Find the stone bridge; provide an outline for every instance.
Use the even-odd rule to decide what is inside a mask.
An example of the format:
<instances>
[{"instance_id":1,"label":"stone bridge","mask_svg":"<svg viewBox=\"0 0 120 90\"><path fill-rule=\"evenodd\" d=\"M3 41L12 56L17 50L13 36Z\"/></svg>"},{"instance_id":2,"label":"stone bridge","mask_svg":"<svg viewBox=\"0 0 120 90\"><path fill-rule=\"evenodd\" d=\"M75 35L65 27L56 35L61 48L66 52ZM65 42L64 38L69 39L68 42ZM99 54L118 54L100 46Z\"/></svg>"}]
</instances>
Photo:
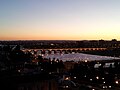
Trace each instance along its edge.
<instances>
[{"instance_id":1,"label":"stone bridge","mask_svg":"<svg viewBox=\"0 0 120 90\"><path fill-rule=\"evenodd\" d=\"M76 53L79 52L77 53L84 51L102 51L108 49L106 48L58 48L56 49L22 49L23 52L31 52L33 54L38 54L36 55L41 54L50 54L61 53L65 52L63 53L74 53L72 52Z\"/></svg>"}]
</instances>

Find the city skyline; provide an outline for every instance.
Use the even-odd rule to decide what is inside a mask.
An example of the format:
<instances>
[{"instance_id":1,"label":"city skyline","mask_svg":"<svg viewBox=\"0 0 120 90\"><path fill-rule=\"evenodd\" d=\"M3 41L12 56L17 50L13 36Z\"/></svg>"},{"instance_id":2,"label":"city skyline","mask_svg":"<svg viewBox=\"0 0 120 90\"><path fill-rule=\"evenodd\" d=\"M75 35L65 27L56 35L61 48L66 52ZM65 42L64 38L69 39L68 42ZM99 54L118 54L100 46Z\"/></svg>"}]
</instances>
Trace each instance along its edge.
<instances>
[{"instance_id":1,"label":"city skyline","mask_svg":"<svg viewBox=\"0 0 120 90\"><path fill-rule=\"evenodd\" d=\"M119 6L120 1L116 0L65 0L17 0L1 0L0 3L0 40L98 40L102 39L106 40L110 40L114 38L118 40L120 40L119 34L120 32L120 14L119 9L120 11L120 4Z\"/></svg>"}]
</instances>

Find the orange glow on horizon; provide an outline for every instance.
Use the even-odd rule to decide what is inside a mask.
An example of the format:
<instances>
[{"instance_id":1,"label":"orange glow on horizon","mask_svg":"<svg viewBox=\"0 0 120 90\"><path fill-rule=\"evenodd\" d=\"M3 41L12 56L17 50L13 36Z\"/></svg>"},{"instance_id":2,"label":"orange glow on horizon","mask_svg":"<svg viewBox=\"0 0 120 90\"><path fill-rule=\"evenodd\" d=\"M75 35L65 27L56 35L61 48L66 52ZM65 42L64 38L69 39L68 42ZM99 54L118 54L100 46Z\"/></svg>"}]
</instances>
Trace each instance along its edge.
<instances>
[{"instance_id":1,"label":"orange glow on horizon","mask_svg":"<svg viewBox=\"0 0 120 90\"><path fill-rule=\"evenodd\" d=\"M75 36L71 37L70 36L68 37L63 37L65 36L61 37L50 36L52 37L48 36L50 37L36 36L27 37L23 36L24 37L0 37L0 40L102 40L100 39L107 40L111 40L114 38L97 38L91 37L93 38L89 37L84 38L86 37L73 37ZM118 37L117 40L119 40ZM115 39L116 39L116 38L115 37Z\"/></svg>"}]
</instances>

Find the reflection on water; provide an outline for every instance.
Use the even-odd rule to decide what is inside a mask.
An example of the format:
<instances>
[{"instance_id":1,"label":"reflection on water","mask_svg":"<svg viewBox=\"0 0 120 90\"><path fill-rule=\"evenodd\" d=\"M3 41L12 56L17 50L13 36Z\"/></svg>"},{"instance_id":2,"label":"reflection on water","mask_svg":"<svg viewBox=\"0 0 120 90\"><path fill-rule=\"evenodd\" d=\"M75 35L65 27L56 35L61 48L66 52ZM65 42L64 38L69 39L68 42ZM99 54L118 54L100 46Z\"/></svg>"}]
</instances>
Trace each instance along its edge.
<instances>
[{"instance_id":1,"label":"reflection on water","mask_svg":"<svg viewBox=\"0 0 120 90\"><path fill-rule=\"evenodd\" d=\"M59 90L57 88L57 84L55 80L43 80L45 81L40 81L28 83L22 83L17 86L17 90Z\"/></svg>"},{"instance_id":2,"label":"reflection on water","mask_svg":"<svg viewBox=\"0 0 120 90\"><path fill-rule=\"evenodd\" d=\"M50 59L48 58L53 59L53 58L58 59L64 61L62 62L69 61L82 61L86 60L90 61L94 60L92 61L97 60L107 60L120 59L120 58L114 57L105 56L95 55L86 54L80 53L71 53L73 54L70 53L68 54L51 54L43 56L43 58L47 58Z\"/></svg>"}]
</instances>

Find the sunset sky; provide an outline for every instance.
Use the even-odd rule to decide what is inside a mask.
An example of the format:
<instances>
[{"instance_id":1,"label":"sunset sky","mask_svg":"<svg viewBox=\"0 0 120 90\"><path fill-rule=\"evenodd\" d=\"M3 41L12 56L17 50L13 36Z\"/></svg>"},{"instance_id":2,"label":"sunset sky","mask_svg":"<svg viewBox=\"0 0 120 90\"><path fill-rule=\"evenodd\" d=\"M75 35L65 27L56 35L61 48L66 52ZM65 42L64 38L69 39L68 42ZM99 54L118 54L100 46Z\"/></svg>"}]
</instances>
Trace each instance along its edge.
<instances>
[{"instance_id":1,"label":"sunset sky","mask_svg":"<svg viewBox=\"0 0 120 90\"><path fill-rule=\"evenodd\" d=\"M0 0L0 40L98 40L102 39L106 40L110 40L114 38L120 40L120 0Z\"/></svg>"}]
</instances>

